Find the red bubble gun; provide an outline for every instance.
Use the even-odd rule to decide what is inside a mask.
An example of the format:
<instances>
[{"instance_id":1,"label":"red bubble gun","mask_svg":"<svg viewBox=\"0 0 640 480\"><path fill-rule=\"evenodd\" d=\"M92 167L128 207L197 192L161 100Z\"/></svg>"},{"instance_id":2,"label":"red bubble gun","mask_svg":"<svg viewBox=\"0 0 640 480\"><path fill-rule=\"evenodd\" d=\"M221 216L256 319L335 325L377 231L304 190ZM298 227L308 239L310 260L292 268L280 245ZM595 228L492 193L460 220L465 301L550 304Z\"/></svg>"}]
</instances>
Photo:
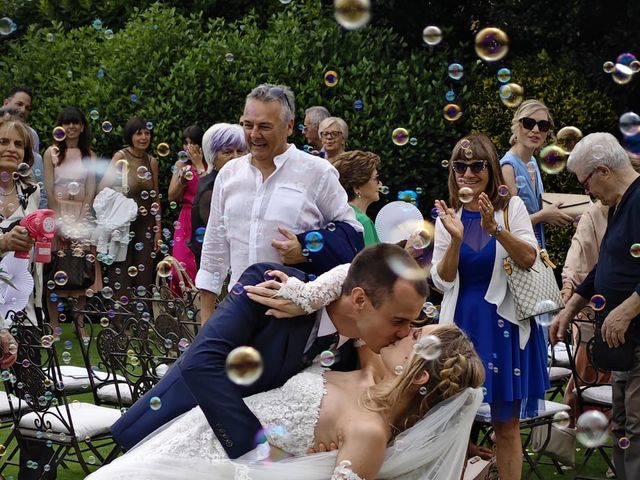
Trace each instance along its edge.
<instances>
[{"instance_id":1,"label":"red bubble gun","mask_svg":"<svg viewBox=\"0 0 640 480\"><path fill-rule=\"evenodd\" d=\"M49 209L40 209L26 216L20 221L20 225L26 228L28 233L35 241L35 262L48 263L51 261L51 241L56 232L56 215L54 211ZM25 259L29 258L29 251L19 251L14 254L16 258L20 258Z\"/></svg>"}]
</instances>

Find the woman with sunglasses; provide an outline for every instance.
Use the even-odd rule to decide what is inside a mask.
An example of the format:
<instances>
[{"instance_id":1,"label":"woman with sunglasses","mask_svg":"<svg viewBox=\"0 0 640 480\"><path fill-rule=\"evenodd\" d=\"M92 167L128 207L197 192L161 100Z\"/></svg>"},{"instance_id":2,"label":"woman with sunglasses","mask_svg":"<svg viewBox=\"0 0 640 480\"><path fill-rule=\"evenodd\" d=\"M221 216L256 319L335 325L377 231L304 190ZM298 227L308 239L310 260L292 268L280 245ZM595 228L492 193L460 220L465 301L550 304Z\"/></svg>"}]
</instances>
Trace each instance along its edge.
<instances>
[{"instance_id":1,"label":"woman with sunglasses","mask_svg":"<svg viewBox=\"0 0 640 480\"><path fill-rule=\"evenodd\" d=\"M547 107L541 101L531 99L523 102L515 112L512 122L510 143L512 147L503 157L500 162L505 181L511 194L519 196L524 202L531 219L538 244L541 248L545 248L545 241L543 223L560 226L568 225L573 222L573 218L560 210L558 203L547 206L543 208L541 195L544 189L539 168L533 154L543 146L548 136L552 135L553 120Z\"/></svg>"},{"instance_id":2,"label":"woman with sunglasses","mask_svg":"<svg viewBox=\"0 0 640 480\"><path fill-rule=\"evenodd\" d=\"M502 195L503 177L495 147L485 135L474 134L460 140L453 149L449 177L449 205L442 200L435 201L439 214L437 218L431 274L435 286L444 292L439 323L455 323L469 335L487 371L484 401L490 404L492 425L496 435L497 461L500 479L520 479L522 467L522 451L519 426L520 415L535 416L539 399L543 399L549 384L546 366L547 352L542 329L535 321L520 322L516 318L515 304L507 283L507 276L503 267L503 259L508 256L525 269L531 267L535 261L537 244L527 210L519 196Z\"/></svg>"},{"instance_id":3,"label":"woman with sunglasses","mask_svg":"<svg viewBox=\"0 0 640 480\"><path fill-rule=\"evenodd\" d=\"M318 128L319 135L321 140L326 159L333 164L340 155L345 152L346 143L348 136L348 127L345 121L339 117L328 117L321 122Z\"/></svg>"}]
</instances>

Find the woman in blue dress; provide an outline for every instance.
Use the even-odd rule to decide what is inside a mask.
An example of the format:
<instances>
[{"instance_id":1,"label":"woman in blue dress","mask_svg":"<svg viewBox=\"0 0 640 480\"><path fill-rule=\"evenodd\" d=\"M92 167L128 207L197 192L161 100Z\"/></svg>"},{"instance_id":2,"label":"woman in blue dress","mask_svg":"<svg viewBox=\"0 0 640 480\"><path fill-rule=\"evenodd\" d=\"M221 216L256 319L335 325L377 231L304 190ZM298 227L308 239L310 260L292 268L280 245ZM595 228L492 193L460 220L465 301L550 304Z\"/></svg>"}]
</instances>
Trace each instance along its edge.
<instances>
[{"instance_id":1,"label":"woman in blue dress","mask_svg":"<svg viewBox=\"0 0 640 480\"><path fill-rule=\"evenodd\" d=\"M431 274L435 285L444 292L439 323L455 323L469 335L486 368L485 401L491 405L492 425L496 435L497 461L500 478L520 479L522 467L522 451L518 418L536 415L539 400L543 399L549 384L546 366L547 354L541 327L533 321L517 321L515 307L503 266L503 259L509 255L520 266L527 268L534 264L537 243L525 205L518 196L510 196L505 187L496 149L485 135L469 135L458 142L452 152L448 184L450 197L448 206L442 199L435 202L438 212ZM505 228L504 215L508 215L508 228Z\"/></svg>"}]
</instances>

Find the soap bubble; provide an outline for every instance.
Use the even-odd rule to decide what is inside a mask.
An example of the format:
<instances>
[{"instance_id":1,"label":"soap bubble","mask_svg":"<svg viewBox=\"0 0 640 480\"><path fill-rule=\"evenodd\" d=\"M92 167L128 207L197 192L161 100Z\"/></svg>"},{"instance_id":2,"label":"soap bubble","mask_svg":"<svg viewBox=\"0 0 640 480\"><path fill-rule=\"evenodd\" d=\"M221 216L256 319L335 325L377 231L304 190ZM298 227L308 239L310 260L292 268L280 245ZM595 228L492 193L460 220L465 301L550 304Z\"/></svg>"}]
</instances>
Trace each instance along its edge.
<instances>
[{"instance_id":1,"label":"soap bubble","mask_svg":"<svg viewBox=\"0 0 640 480\"><path fill-rule=\"evenodd\" d=\"M640 116L634 112L626 112L620 116L619 121L619 128L622 134L626 136L633 136L640 133Z\"/></svg>"},{"instance_id":2,"label":"soap bubble","mask_svg":"<svg viewBox=\"0 0 640 480\"><path fill-rule=\"evenodd\" d=\"M509 83L504 85L500 88L500 97L503 104L508 107L513 108L518 107L522 102L524 98L524 90L519 84L513 83Z\"/></svg>"},{"instance_id":3,"label":"soap bubble","mask_svg":"<svg viewBox=\"0 0 640 480\"><path fill-rule=\"evenodd\" d=\"M311 231L305 235L304 242L305 248L311 252L318 252L322 249L324 245L324 241L323 237L321 233L316 231Z\"/></svg>"},{"instance_id":4,"label":"soap bubble","mask_svg":"<svg viewBox=\"0 0 640 480\"><path fill-rule=\"evenodd\" d=\"M448 74L451 79L455 80L459 80L463 77L464 73L464 68L461 64L457 63L453 63L449 65L448 70Z\"/></svg>"},{"instance_id":5,"label":"soap bubble","mask_svg":"<svg viewBox=\"0 0 640 480\"><path fill-rule=\"evenodd\" d=\"M385 195L389 194L390 190L388 186L382 185L378 187L378 191L382 194Z\"/></svg>"},{"instance_id":6,"label":"soap bubble","mask_svg":"<svg viewBox=\"0 0 640 480\"><path fill-rule=\"evenodd\" d=\"M334 70L330 70L326 72L325 73L323 77L325 85L330 88L337 86L339 79L338 73Z\"/></svg>"},{"instance_id":7,"label":"soap bubble","mask_svg":"<svg viewBox=\"0 0 640 480\"><path fill-rule=\"evenodd\" d=\"M596 294L591 297L590 301L591 307L592 307L594 311L600 311L604 309L606 304L606 300L605 297L599 294Z\"/></svg>"},{"instance_id":8,"label":"soap bubble","mask_svg":"<svg viewBox=\"0 0 640 480\"><path fill-rule=\"evenodd\" d=\"M498 195L504 197L509 195L509 190L508 186L504 185L500 185L497 190L498 191Z\"/></svg>"},{"instance_id":9,"label":"soap bubble","mask_svg":"<svg viewBox=\"0 0 640 480\"><path fill-rule=\"evenodd\" d=\"M225 60L229 63L233 62L235 59L235 57L233 53L229 52L225 54Z\"/></svg>"},{"instance_id":10,"label":"soap bubble","mask_svg":"<svg viewBox=\"0 0 640 480\"><path fill-rule=\"evenodd\" d=\"M337 22L346 29L353 30L361 28L365 26L369 23L371 17L370 6L370 0L334 0L334 15Z\"/></svg>"},{"instance_id":11,"label":"soap bubble","mask_svg":"<svg viewBox=\"0 0 640 480\"><path fill-rule=\"evenodd\" d=\"M78 195L80 191L80 184L74 181L69 183L67 186L68 194L72 196Z\"/></svg>"},{"instance_id":12,"label":"soap bubble","mask_svg":"<svg viewBox=\"0 0 640 480\"><path fill-rule=\"evenodd\" d=\"M581 130L576 127L572 126L566 126L559 130L556 136L556 144L564 150L568 155L572 151L575 146L582 137L583 136Z\"/></svg>"},{"instance_id":13,"label":"soap bubble","mask_svg":"<svg viewBox=\"0 0 640 480\"><path fill-rule=\"evenodd\" d=\"M612 78L617 84L624 85L629 83L632 79L634 73L630 66L624 65L625 64L616 63L612 72L611 71Z\"/></svg>"},{"instance_id":14,"label":"soap bubble","mask_svg":"<svg viewBox=\"0 0 640 480\"><path fill-rule=\"evenodd\" d=\"M545 172L549 174L556 174L562 171L566 164L566 154L564 149L557 145L549 145L540 152L539 167Z\"/></svg>"},{"instance_id":15,"label":"soap bubble","mask_svg":"<svg viewBox=\"0 0 640 480\"><path fill-rule=\"evenodd\" d=\"M92 27L97 31L102 29L103 24L102 20L98 18L99 19L95 19L92 23Z\"/></svg>"},{"instance_id":16,"label":"soap bubble","mask_svg":"<svg viewBox=\"0 0 640 480\"><path fill-rule=\"evenodd\" d=\"M453 103L445 105L443 109L443 115L445 119L452 122L458 120L462 115L462 111L459 105Z\"/></svg>"},{"instance_id":17,"label":"soap bubble","mask_svg":"<svg viewBox=\"0 0 640 480\"><path fill-rule=\"evenodd\" d=\"M53 137L55 141L60 142L64 141L66 138L66 133L65 129L61 126L56 126L53 130Z\"/></svg>"},{"instance_id":18,"label":"soap bubble","mask_svg":"<svg viewBox=\"0 0 640 480\"><path fill-rule=\"evenodd\" d=\"M0 35L5 36L9 35L17 30L17 26L15 23L11 18L7 17L3 17L1 18L0 19Z\"/></svg>"},{"instance_id":19,"label":"soap bubble","mask_svg":"<svg viewBox=\"0 0 640 480\"><path fill-rule=\"evenodd\" d=\"M261 375L263 371L263 362L260 354L255 348L248 346L241 346L232 350L227 357L225 367L228 378L234 383L240 385L250 385L256 381Z\"/></svg>"},{"instance_id":20,"label":"soap bubble","mask_svg":"<svg viewBox=\"0 0 640 480\"><path fill-rule=\"evenodd\" d=\"M404 128L399 128L393 129L392 136L392 140L394 144L398 146L402 146L406 145L409 141L409 132Z\"/></svg>"},{"instance_id":21,"label":"soap bubble","mask_svg":"<svg viewBox=\"0 0 640 480\"><path fill-rule=\"evenodd\" d=\"M359 99L354 101L354 108L356 111L360 111L363 109L364 105L363 101Z\"/></svg>"},{"instance_id":22,"label":"soap bubble","mask_svg":"<svg viewBox=\"0 0 640 480\"><path fill-rule=\"evenodd\" d=\"M423 31L423 40L427 45L432 46L436 46L441 42L443 37L442 32L440 28L436 26L426 26Z\"/></svg>"},{"instance_id":23,"label":"soap bubble","mask_svg":"<svg viewBox=\"0 0 640 480\"><path fill-rule=\"evenodd\" d=\"M553 423L556 427L561 428L565 428L569 427L571 419L570 414L566 411L557 411L553 416Z\"/></svg>"},{"instance_id":24,"label":"soap bubble","mask_svg":"<svg viewBox=\"0 0 640 480\"><path fill-rule=\"evenodd\" d=\"M447 102L452 102L455 100L456 96L455 92L452 90L448 90L445 94L445 98Z\"/></svg>"},{"instance_id":25,"label":"soap bubble","mask_svg":"<svg viewBox=\"0 0 640 480\"><path fill-rule=\"evenodd\" d=\"M613 72L615 68L615 66L614 62L610 61L606 61L603 65L603 70L605 73L609 73L609 74Z\"/></svg>"},{"instance_id":26,"label":"soap bubble","mask_svg":"<svg viewBox=\"0 0 640 480\"><path fill-rule=\"evenodd\" d=\"M620 449L625 450L629 448L631 442L630 442L629 438L625 437L621 437L618 441L618 445Z\"/></svg>"},{"instance_id":27,"label":"soap bubble","mask_svg":"<svg viewBox=\"0 0 640 480\"><path fill-rule=\"evenodd\" d=\"M433 335L429 335L422 337L414 344L413 349L414 353L422 358L427 361L436 360L441 354L442 345L439 338Z\"/></svg>"},{"instance_id":28,"label":"soap bubble","mask_svg":"<svg viewBox=\"0 0 640 480\"><path fill-rule=\"evenodd\" d=\"M205 227L198 227L195 232L195 238L196 242L201 243L203 242L206 229Z\"/></svg>"},{"instance_id":29,"label":"soap bubble","mask_svg":"<svg viewBox=\"0 0 640 480\"><path fill-rule=\"evenodd\" d=\"M99 119L99 111L96 109L92 109L89 113L90 118L95 121Z\"/></svg>"},{"instance_id":30,"label":"soap bubble","mask_svg":"<svg viewBox=\"0 0 640 480\"><path fill-rule=\"evenodd\" d=\"M630 250L630 255L634 258L640 258L640 243L635 243L631 245Z\"/></svg>"},{"instance_id":31,"label":"soap bubble","mask_svg":"<svg viewBox=\"0 0 640 480\"><path fill-rule=\"evenodd\" d=\"M163 142L157 145L157 152L160 157L165 157L169 155L170 151L170 147L167 143Z\"/></svg>"},{"instance_id":32,"label":"soap bubble","mask_svg":"<svg viewBox=\"0 0 640 480\"><path fill-rule=\"evenodd\" d=\"M170 262L166 260L162 260L158 263L157 268L157 273L159 277L165 278L171 275L172 266Z\"/></svg>"},{"instance_id":33,"label":"soap bubble","mask_svg":"<svg viewBox=\"0 0 640 480\"><path fill-rule=\"evenodd\" d=\"M500 83L508 83L511 79L511 71L507 68L502 68L498 70L497 74L497 78Z\"/></svg>"},{"instance_id":34,"label":"soap bubble","mask_svg":"<svg viewBox=\"0 0 640 480\"><path fill-rule=\"evenodd\" d=\"M474 193L472 189L468 187L463 187L459 189L458 193L458 197L461 203L467 204L474 200Z\"/></svg>"},{"instance_id":35,"label":"soap bubble","mask_svg":"<svg viewBox=\"0 0 640 480\"><path fill-rule=\"evenodd\" d=\"M113 127L110 121L104 121L101 125L102 132L109 133L113 130Z\"/></svg>"},{"instance_id":36,"label":"soap bubble","mask_svg":"<svg viewBox=\"0 0 640 480\"><path fill-rule=\"evenodd\" d=\"M333 365L335 362L335 355L333 351L329 350L326 350L320 353L320 361L321 365L325 367L329 367Z\"/></svg>"},{"instance_id":37,"label":"soap bubble","mask_svg":"<svg viewBox=\"0 0 640 480\"><path fill-rule=\"evenodd\" d=\"M150 397L149 404L150 409L155 411L159 410L162 406L162 402L160 398L156 396L155 396L151 398Z\"/></svg>"},{"instance_id":38,"label":"soap bubble","mask_svg":"<svg viewBox=\"0 0 640 480\"><path fill-rule=\"evenodd\" d=\"M601 411L595 410L589 410L580 415L576 423L576 439L588 448L595 448L601 446L607 441L608 435L608 428L609 422L606 416Z\"/></svg>"},{"instance_id":39,"label":"soap bubble","mask_svg":"<svg viewBox=\"0 0 640 480\"><path fill-rule=\"evenodd\" d=\"M54 280L55 284L59 286L63 286L67 284L68 280L68 274L64 271L57 271L54 275Z\"/></svg>"},{"instance_id":40,"label":"soap bubble","mask_svg":"<svg viewBox=\"0 0 640 480\"><path fill-rule=\"evenodd\" d=\"M475 49L478 56L483 60L490 62L494 62L502 59L508 53L509 43L509 39L505 32L497 28L491 27L482 29L478 32L475 38Z\"/></svg>"}]
</instances>

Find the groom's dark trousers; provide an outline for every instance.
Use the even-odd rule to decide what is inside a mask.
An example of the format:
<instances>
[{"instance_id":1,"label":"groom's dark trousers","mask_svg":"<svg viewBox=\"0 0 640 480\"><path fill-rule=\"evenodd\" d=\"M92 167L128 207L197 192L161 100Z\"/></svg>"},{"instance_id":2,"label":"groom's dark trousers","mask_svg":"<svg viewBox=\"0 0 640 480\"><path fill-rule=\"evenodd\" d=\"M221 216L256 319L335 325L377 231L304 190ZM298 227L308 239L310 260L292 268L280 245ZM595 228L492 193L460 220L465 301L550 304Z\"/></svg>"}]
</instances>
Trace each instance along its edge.
<instances>
[{"instance_id":1,"label":"groom's dark trousers","mask_svg":"<svg viewBox=\"0 0 640 480\"><path fill-rule=\"evenodd\" d=\"M199 405L230 458L236 458L255 448L255 436L262 426L243 401L244 397L281 386L300 370L302 357L316 318L315 314L283 319L265 315L266 307L251 301L244 293L237 295L230 293L218 307L187 350L156 386L134 404L112 427L112 433L117 443L126 450L169 421ZM235 347L249 345L257 349L262 357L264 369L259 379L250 386L239 386L229 380L224 369L227 354ZM239 279L241 285L253 285L263 282L265 271L277 269L305 281L305 274L299 270L272 263L259 263L248 268ZM339 350L340 362L332 368L339 370L353 370L356 366L356 353L350 341ZM149 401L153 396L161 399L161 408L157 410L150 409Z\"/></svg>"}]
</instances>

